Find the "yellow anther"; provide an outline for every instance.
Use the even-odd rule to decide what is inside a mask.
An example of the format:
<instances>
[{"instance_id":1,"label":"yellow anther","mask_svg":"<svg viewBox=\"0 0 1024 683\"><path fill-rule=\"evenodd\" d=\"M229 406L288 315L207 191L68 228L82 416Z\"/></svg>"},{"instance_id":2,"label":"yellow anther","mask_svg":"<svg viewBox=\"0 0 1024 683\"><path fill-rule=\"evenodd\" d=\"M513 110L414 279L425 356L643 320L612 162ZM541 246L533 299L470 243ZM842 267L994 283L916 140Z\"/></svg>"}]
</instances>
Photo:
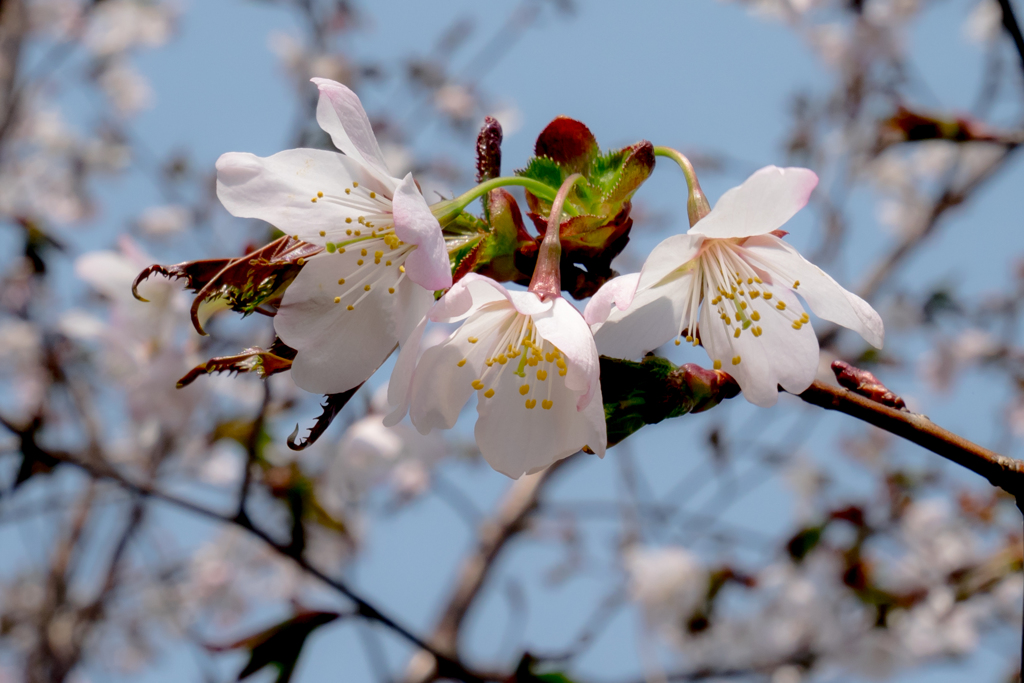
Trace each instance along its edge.
<instances>
[{"instance_id":1,"label":"yellow anther","mask_svg":"<svg viewBox=\"0 0 1024 683\"><path fill-rule=\"evenodd\" d=\"M538 380L542 381L546 380L548 374L546 370L541 369L537 371L536 375Z\"/></svg>"},{"instance_id":2,"label":"yellow anther","mask_svg":"<svg viewBox=\"0 0 1024 683\"><path fill-rule=\"evenodd\" d=\"M776 307L779 310L784 310L786 309L786 305L784 301L778 301Z\"/></svg>"},{"instance_id":3,"label":"yellow anther","mask_svg":"<svg viewBox=\"0 0 1024 683\"><path fill-rule=\"evenodd\" d=\"M355 309L354 305L351 305L351 304L347 306L347 310L351 311Z\"/></svg>"},{"instance_id":4,"label":"yellow anther","mask_svg":"<svg viewBox=\"0 0 1024 683\"><path fill-rule=\"evenodd\" d=\"M508 359L504 354L500 354L496 359L496 360L499 364L503 365L507 363Z\"/></svg>"},{"instance_id":5,"label":"yellow anther","mask_svg":"<svg viewBox=\"0 0 1024 683\"><path fill-rule=\"evenodd\" d=\"M563 368L559 370L559 375L564 377L567 373L567 369L565 368Z\"/></svg>"},{"instance_id":6,"label":"yellow anther","mask_svg":"<svg viewBox=\"0 0 1024 683\"><path fill-rule=\"evenodd\" d=\"M326 236L326 232L322 230L320 232L319 230L319 235L322 237Z\"/></svg>"},{"instance_id":7,"label":"yellow anther","mask_svg":"<svg viewBox=\"0 0 1024 683\"><path fill-rule=\"evenodd\" d=\"M796 280L793 285L793 289L797 289L799 287L800 283L800 281L798 280Z\"/></svg>"},{"instance_id":8,"label":"yellow anther","mask_svg":"<svg viewBox=\"0 0 1024 683\"><path fill-rule=\"evenodd\" d=\"M367 256L368 252L367 253L367 249L363 248L360 252L362 256Z\"/></svg>"},{"instance_id":9,"label":"yellow anther","mask_svg":"<svg viewBox=\"0 0 1024 683\"><path fill-rule=\"evenodd\" d=\"M753 278L747 278L747 284L749 285L753 284L754 281Z\"/></svg>"},{"instance_id":10,"label":"yellow anther","mask_svg":"<svg viewBox=\"0 0 1024 683\"><path fill-rule=\"evenodd\" d=\"M297 265L302 266L305 264L305 259L301 257L296 260Z\"/></svg>"},{"instance_id":11,"label":"yellow anther","mask_svg":"<svg viewBox=\"0 0 1024 683\"><path fill-rule=\"evenodd\" d=\"M740 364L741 360L741 356L737 356L732 359L732 365L736 365Z\"/></svg>"},{"instance_id":12,"label":"yellow anther","mask_svg":"<svg viewBox=\"0 0 1024 683\"><path fill-rule=\"evenodd\" d=\"M404 265L400 265L399 267L399 271L403 273L406 273Z\"/></svg>"},{"instance_id":13,"label":"yellow anther","mask_svg":"<svg viewBox=\"0 0 1024 683\"><path fill-rule=\"evenodd\" d=\"M375 255L375 258L379 260L379 259L383 257L383 251L377 250L374 255Z\"/></svg>"},{"instance_id":14,"label":"yellow anther","mask_svg":"<svg viewBox=\"0 0 1024 683\"><path fill-rule=\"evenodd\" d=\"M316 203L318 198L314 197L310 199L312 203Z\"/></svg>"},{"instance_id":15,"label":"yellow anther","mask_svg":"<svg viewBox=\"0 0 1024 683\"><path fill-rule=\"evenodd\" d=\"M755 282L759 284L763 284L763 282L759 277L755 277L754 280Z\"/></svg>"},{"instance_id":16,"label":"yellow anther","mask_svg":"<svg viewBox=\"0 0 1024 683\"><path fill-rule=\"evenodd\" d=\"M760 292L756 290L751 290L750 292L750 296L753 300L753 298L757 298L760 296Z\"/></svg>"},{"instance_id":17,"label":"yellow anther","mask_svg":"<svg viewBox=\"0 0 1024 683\"><path fill-rule=\"evenodd\" d=\"M766 300L768 300L772 299L773 295L771 292L764 292L762 297Z\"/></svg>"},{"instance_id":18,"label":"yellow anther","mask_svg":"<svg viewBox=\"0 0 1024 683\"><path fill-rule=\"evenodd\" d=\"M492 367L494 363L494 361L493 359L489 359L485 361L487 367Z\"/></svg>"},{"instance_id":19,"label":"yellow anther","mask_svg":"<svg viewBox=\"0 0 1024 683\"><path fill-rule=\"evenodd\" d=\"M372 199L376 198L376 193L372 191L371 191L369 196Z\"/></svg>"},{"instance_id":20,"label":"yellow anther","mask_svg":"<svg viewBox=\"0 0 1024 683\"><path fill-rule=\"evenodd\" d=\"M793 329L798 330L802 329L802 324L799 320L795 320L792 324Z\"/></svg>"},{"instance_id":21,"label":"yellow anther","mask_svg":"<svg viewBox=\"0 0 1024 683\"><path fill-rule=\"evenodd\" d=\"M801 322L805 324L809 322L809 316L806 312L802 314L801 318Z\"/></svg>"},{"instance_id":22,"label":"yellow anther","mask_svg":"<svg viewBox=\"0 0 1024 683\"><path fill-rule=\"evenodd\" d=\"M750 317L753 321L759 321L760 319L760 315L758 311L755 310L751 312Z\"/></svg>"},{"instance_id":23,"label":"yellow anther","mask_svg":"<svg viewBox=\"0 0 1024 683\"><path fill-rule=\"evenodd\" d=\"M364 260L362 259L358 259L357 261L357 265L360 266L361 266L364 264Z\"/></svg>"},{"instance_id":24,"label":"yellow anther","mask_svg":"<svg viewBox=\"0 0 1024 683\"><path fill-rule=\"evenodd\" d=\"M528 384L525 384L521 386L520 385L519 392L521 395L526 395L529 391L530 388Z\"/></svg>"},{"instance_id":25,"label":"yellow anther","mask_svg":"<svg viewBox=\"0 0 1024 683\"><path fill-rule=\"evenodd\" d=\"M494 388L489 388L484 394L485 398L490 398L494 396L495 392Z\"/></svg>"},{"instance_id":26,"label":"yellow anther","mask_svg":"<svg viewBox=\"0 0 1024 683\"><path fill-rule=\"evenodd\" d=\"M395 288L391 287L389 287L389 294L394 294L395 292Z\"/></svg>"},{"instance_id":27,"label":"yellow anther","mask_svg":"<svg viewBox=\"0 0 1024 683\"><path fill-rule=\"evenodd\" d=\"M346 251L346 249L342 247L337 249L339 254L344 254Z\"/></svg>"},{"instance_id":28,"label":"yellow anther","mask_svg":"<svg viewBox=\"0 0 1024 683\"><path fill-rule=\"evenodd\" d=\"M545 360L550 363L554 361L554 355L551 353L545 353Z\"/></svg>"},{"instance_id":29,"label":"yellow anther","mask_svg":"<svg viewBox=\"0 0 1024 683\"><path fill-rule=\"evenodd\" d=\"M334 303L336 304L340 303L341 299L340 296L336 296L335 298L334 296Z\"/></svg>"},{"instance_id":30,"label":"yellow anther","mask_svg":"<svg viewBox=\"0 0 1024 683\"><path fill-rule=\"evenodd\" d=\"M555 362L555 363L558 368L563 369L567 366L564 360L560 358L557 358Z\"/></svg>"},{"instance_id":31,"label":"yellow anther","mask_svg":"<svg viewBox=\"0 0 1024 683\"><path fill-rule=\"evenodd\" d=\"M467 361L466 359L462 359L457 363L457 367L464 367Z\"/></svg>"},{"instance_id":32,"label":"yellow anther","mask_svg":"<svg viewBox=\"0 0 1024 683\"><path fill-rule=\"evenodd\" d=\"M762 329L758 326L754 327L751 331L755 337L760 337L762 333Z\"/></svg>"},{"instance_id":33,"label":"yellow anther","mask_svg":"<svg viewBox=\"0 0 1024 683\"><path fill-rule=\"evenodd\" d=\"M345 188L345 193L350 195L351 193L351 189L349 188Z\"/></svg>"},{"instance_id":34,"label":"yellow anther","mask_svg":"<svg viewBox=\"0 0 1024 683\"><path fill-rule=\"evenodd\" d=\"M739 338L741 335L741 329L738 327L737 327L734 333L734 338Z\"/></svg>"},{"instance_id":35,"label":"yellow anther","mask_svg":"<svg viewBox=\"0 0 1024 683\"><path fill-rule=\"evenodd\" d=\"M720 370L722 366L722 364L721 360L714 360L713 364L713 368L716 370Z\"/></svg>"},{"instance_id":36,"label":"yellow anther","mask_svg":"<svg viewBox=\"0 0 1024 683\"><path fill-rule=\"evenodd\" d=\"M365 218L364 216L360 216L357 218L357 222L361 224L364 224L365 222Z\"/></svg>"},{"instance_id":37,"label":"yellow anther","mask_svg":"<svg viewBox=\"0 0 1024 683\"><path fill-rule=\"evenodd\" d=\"M352 222L352 218L350 217L346 217L345 222L349 224L353 223ZM351 234L350 231L349 234Z\"/></svg>"},{"instance_id":38,"label":"yellow anther","mask_svg":"<svg viewBox=\"0 0 1024 683\"><path fill-rule=\"evenodd\" d=\"M474 389L479 390L483 389L484 384L483 384L482 380L478 379L472 381L471 385Z\"/></svg>"},{"instance_id":39,"label":"yellow anther","mask_svg":"<svg viewBox=\"0 0 1024 683\"><path fill-rule=\"evenodd\" d=\"M747 308L747 304L744 300L739 303L739 307L744 310Z\"/></svg>"},{"instance_id":40,"label":"yellow anther","mask_svg":"<svg viewBox=\"0 0 1024 683\"><path fill-rule=\"evenodd\" d=\"M338 281L339 286L340 285L344 285L345 284L345 280L344 278L340 278Z\"/></svg>"},{"instance_id":41,"label":"yellow anther","mask_svg":"<svg viewBox=\"0 0 1024 683\"><path fill-rule=\"evenodd\" d=\"M681 341L678 339L677 338L674 342L675 345L677 346L681 345Z\"/></svg>"},{"instance_id":42,"label":"yellow anther","mask_svg":"<svg viewBox=\"0 0 1024 683\"><path fill-rule=\"evenodd\" d=\"M687 335L685 338L686 341L691 343L694 341L694 337L691 335Z\"/></svg>"},{"instance_id":43,"label":"yellow anther","mask_svg":"<svg viewBox=\"0 0 1024 683\"><path fill-rule=\"evenodd\" d=\"M525 403L525 407L528 409L534 409L536 405L536 399L528 399Z\"/></svg>"},{"instance_id":44,"label":"yellow anther","mask_svg":"<svg viewBox=\"0 0 1024 683\"><path fill-rule=\"evenodd\" d=\"M364 286L364 291L370 292L369 291L371 290L371 286L372 285L368 284Z\"/></svg>"},{"instance_id":45,"label":"yellow anther","mask_svg":"<svg viewBox=\"0 0 1024 683\"><path fill-rule=\"evenodd\" d=\"M353 182L353 188L358 188L359 184L358 182Z\"/></svg>"},{"instance_id":46,"label":"yellow anther","mask_svg":"<svg viewBox=\"0 0 1024 683\"><path fill-rule=\"evenodd\" d=\"M386 266L388 267L392 265L392 262L389 260L388 259L385 263Z\"/></svg>"},{"instance_id":47,"label":"yellow anther","mask_svg":"<svg viewBox=\"0 0 1024 683\"><path fill-rule=\"evenodd\" d=\"M527 363L532 367L536 366L539 362L537 358L536 357L532 357L528 359Z\"/></svg>"},{"instance_id":48,"label":"yellow anther","mask_svg":"<svg viewBox=\"0 0 1024 683\"><path fill-rule=\"evenodd\" d=\"M472 344L474 344L478 342L478 338L476 337L472 337L472 336L467 338L467 341Z\"/></svg>"},{"instance_id":49,"label":"yellow anther","mask_svg":"<svg viewBox=\"0 0 1024 683\"><path fill-rule=\"evenodd\" d=\"M318 191L317 193L317 197L322 198L324 195L325 194L321 191Z\"/></svg>"},{"instance_id":50,"label":"yellow anther","mask_svg":"<svg viewBox=\"0 0 1024 683\"><path fill-rule=\"evenodd\" d=\"M542 400L542 408L545 410L550 410L553 405L553 401L545 399L546 400Z\"/></svg>"},{"instance_id":51,"label":"yellow anther","mask_svg":"<svg viewBox=\"0 0 1024 683\"><path fill-rule=\"evenodd\" d=\"M354 236L359 236L361 235L361 231L358 229L354 230Z\"/></svg>"}]
</instances>

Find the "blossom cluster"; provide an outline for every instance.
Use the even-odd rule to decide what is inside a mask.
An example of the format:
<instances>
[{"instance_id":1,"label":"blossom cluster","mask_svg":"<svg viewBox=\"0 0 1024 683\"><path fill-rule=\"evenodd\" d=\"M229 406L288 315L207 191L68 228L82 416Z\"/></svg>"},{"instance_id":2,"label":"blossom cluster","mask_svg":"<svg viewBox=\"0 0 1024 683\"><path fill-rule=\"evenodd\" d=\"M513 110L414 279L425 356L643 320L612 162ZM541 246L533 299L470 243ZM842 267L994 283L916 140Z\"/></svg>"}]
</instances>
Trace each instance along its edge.
<instances>
[{"instance_id":1,"label":"blossom cluster","mask_svg":"<svg viewBox=\"0 0 1024 683\"><path fill-rule=\"evenodd\" d=\"M412 174L392 176L358 96L347 87L330 79L312 78L319 91L317 121L339 151L293 148L264 159L247 153L226 153L217 161L217 195L234 216L266 220L288 236L268 262L281 270L249 289L265 292L258 301L244 301L244 292L218 301L228 281L194 284L186 266L173 273L201 292L193 308L210 303L248 312L256 306L272 307L276 333L297 386L311 392L334 395L355 391L400 347L387 394L393 409L384 424L395 425L407 415L420 433L452 428L470 397L477 397L476 443L488 464L515 479L582 450L603 456L608 443L600 378L600 355L634 360L672 340L705 347L715 371L731 374L750 403L768 407L776 402L779 388L797 394L812 384L818 365L818 343L803 304L819 317L854 330L877 348L883 344L883 326L879 314L786 244L781 227L806 204L818 181L810 169L765 167L709 208L690 165L680 153L644 143L601 157L586 127L570 119L556 119L538 139L536 158L514 178L498 176L500 130L494 122L481 134L481 184L461 197L429 204ZM582 313L562 295L562 270L574 253L609 260L623 247L630 227L629 198L652 170L657 155L676 159L687 175L691 229L658 244L639 273L604 278ZM525 185L532 218L544 235L535 239L525 230L514 199L501 185ZM502 256L520 260L533 256L533 272L511 277L493 265ZM444 341L425 349L420 340L428 324L459 324ZM512 253L496 254L503 208L514 226ZM479 195L488 205L483 222L462 210ZM525 291L509 289L495 278L500 274L530 284ZM614 179L601 187L601 174Z\"/></svg>"}]
</instances>

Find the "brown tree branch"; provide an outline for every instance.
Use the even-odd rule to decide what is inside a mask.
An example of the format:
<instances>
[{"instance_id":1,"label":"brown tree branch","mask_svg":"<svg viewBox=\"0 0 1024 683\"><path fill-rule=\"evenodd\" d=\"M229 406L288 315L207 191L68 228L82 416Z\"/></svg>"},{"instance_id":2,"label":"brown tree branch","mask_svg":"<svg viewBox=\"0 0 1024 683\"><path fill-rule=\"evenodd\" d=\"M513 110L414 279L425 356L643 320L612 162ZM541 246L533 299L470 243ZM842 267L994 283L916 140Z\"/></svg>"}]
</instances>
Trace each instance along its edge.
<instances>
[{"instance_id":1,"label":"brown tree branch","mask_svg":"<svg viewBox=\"0 0 1024 683\"><path fill-rule=\"evenodd\" d=\"M1024 462L1002 455L973 443L933 423L925 416L891 408L842 388L815 381L808 389L798 396L806 402L830 410L841 412L866 422L921 446L986 478L992 484L999 487L1016 496L1024 492Z\"/></svg>"},{"instance_id":2,"label":"brown tree branch","mask_svg":"<svg viewBox=\"0 0 1024 683\"><path fill-rule=\"evenodd\" d=\"M550 482L553 476L574 457L570 457L557 462L539 473L521 478L513 484L494 516L481 524L476 547L463 562L451 593L430 640L434 649L454 658L458 658L458 640L461 627L469 610L482 589L496 564L497 557L513 538L524 529L527 517L537 506L542 492ZM430 681L438 675L436 663L425 657L414 657L405 676L406 681Z\"/></svg>"},{"instance_id":3,"label":"brown tree branch","mask_svg":"<svg viewBox=\"0 0 1024 683\"><path fill-rule=\"evenodd\" d=\"M1012 39L1020 60L1022 72L1024 74L1024 38L1012 7L1010 0L998 0L1001 11L1001 20L1004 28Z\"/></svg>"}]
</instances>

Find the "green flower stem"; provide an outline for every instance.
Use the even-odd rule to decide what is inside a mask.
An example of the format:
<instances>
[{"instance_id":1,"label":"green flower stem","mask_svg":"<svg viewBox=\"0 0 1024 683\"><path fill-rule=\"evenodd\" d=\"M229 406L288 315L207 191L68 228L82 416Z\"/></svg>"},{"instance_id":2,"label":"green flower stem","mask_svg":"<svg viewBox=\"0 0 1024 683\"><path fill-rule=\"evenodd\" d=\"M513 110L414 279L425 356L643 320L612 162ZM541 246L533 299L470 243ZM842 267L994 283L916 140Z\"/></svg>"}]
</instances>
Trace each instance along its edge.
<instances>
[{"instance_id":1,"label":"green flower stem","mask_svg":"<svg viewBox=\"0 0 1024 683\"><path fill-rule=\"evenodd\" d=\"M432 207L436 217L440 211L443 215L453 217L462 211L472 202L491 191L506 186L522 186L536 196L551 202L555 199L558 190L531 178L512 176L494 178L479 184L462 195ZM563 210L574 217L577 213L573 207L566 205ZM442 220L442 225L446 224Z\"/></svg>"},{"instance_id":2,"label":"green flower stem","mask_svg":"<svg viewBox=\"0 0 1024 683\"><path fill-rule=\"evenodd\" d=\"M654 146L654 155L672 159L679 165L683 172L688 186L688 198L687 203L688 215L691 227L710 212L710 206L706 197L700 187L693 165L687 157L677 150L668 147Z\"/></svg>"}]
</instances>

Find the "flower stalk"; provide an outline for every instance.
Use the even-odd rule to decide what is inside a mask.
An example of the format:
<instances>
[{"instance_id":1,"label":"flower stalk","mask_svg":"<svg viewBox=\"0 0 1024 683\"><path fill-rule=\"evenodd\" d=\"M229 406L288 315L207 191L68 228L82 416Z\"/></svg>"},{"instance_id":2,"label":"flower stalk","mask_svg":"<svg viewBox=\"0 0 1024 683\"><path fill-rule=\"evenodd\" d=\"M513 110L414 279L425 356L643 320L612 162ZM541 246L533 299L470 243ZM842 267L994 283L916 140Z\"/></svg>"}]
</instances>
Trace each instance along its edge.
<instances>
[{"instance_id":1,"label":"flower stalk","mask_svg":"<svg viewBox=\"0 0 1024 683\"><path fill-rule=\"evenodd\" d=\"M677 150L662 146L654 146L654 155L671 159L679 165L684 174L688 189L687 209L690 226L693 227L697 222L710 213L711 207L699 184L694 167L688 158Z\"/></svg>"},{"instance_id":2,"label":"flower stalk","mask_svg":"<svg viewBox=\"0 0 1024 683\"><path fill-rule=\"evenodd\" d=\"M548 220L547 228L539 250L537 264L528 290L538 295L542 301L560 296L561 289L560 278L561 243L561 217L568 194L583 177L578 173L573 173L564 181L554 198Z\"/></svg>"}]
</instances>

